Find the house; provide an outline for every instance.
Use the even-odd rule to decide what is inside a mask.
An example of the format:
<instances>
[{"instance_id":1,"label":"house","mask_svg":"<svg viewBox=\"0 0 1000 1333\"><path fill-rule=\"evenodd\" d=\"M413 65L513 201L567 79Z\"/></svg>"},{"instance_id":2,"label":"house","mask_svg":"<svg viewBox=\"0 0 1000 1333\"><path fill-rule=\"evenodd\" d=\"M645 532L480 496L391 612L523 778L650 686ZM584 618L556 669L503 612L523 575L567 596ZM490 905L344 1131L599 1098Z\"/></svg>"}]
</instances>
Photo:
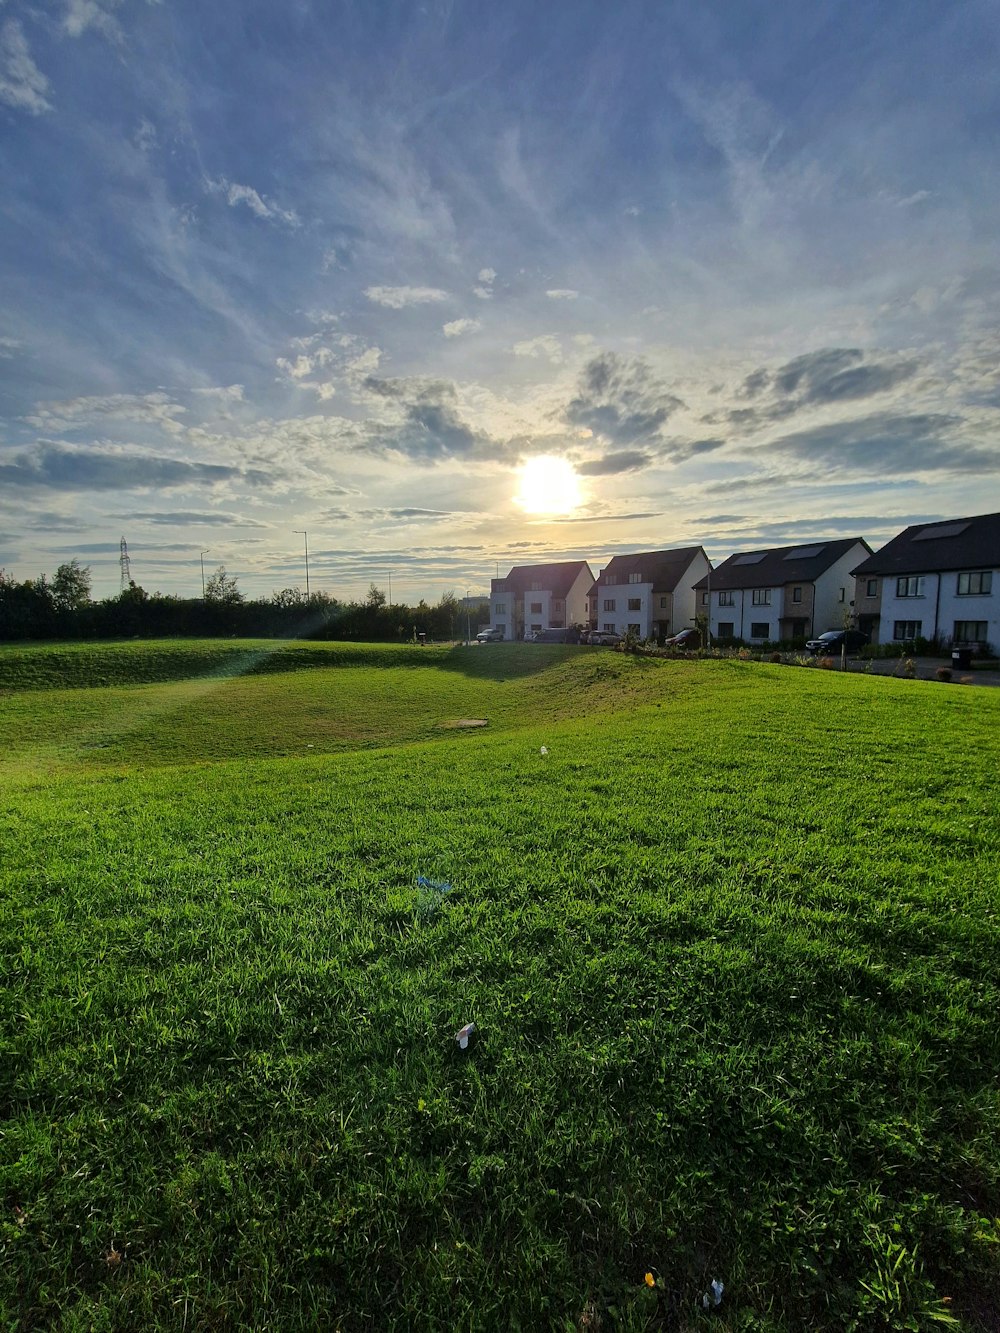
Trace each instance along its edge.
<instances>
[{"instance_id":1,"label":"house","mask_svg":"<svg viewBox=\"0 0 1000 1333\"><path fill-rule=\"evenodd\" d=\"M855 581L852 574L859 561L871 554L871 547L861 538L848 538L734 554L696 585L701 617L708 613L712 638L720 640L737 639L753 642L774 642L808 638L829 629L841 628L851 620Z\"/></svg>"},{"instance_id":2,"label":"house","mask_svg":"<svg viewBox=\"0 0 1000 1333\"><path fill-rule=\"evenodd\" d=\"M589 593L590 627L645 639L659 638L695 624L695 602L694 583L711 570L710 562L701 546L680 548L615 556L601 573Z\"/></svg>"},{"instance_id":3,"label":"house","mask_svg":"<svg viewBox=\"0 0 1000 1333\"><path fill-rule=\"evenodd\" d=\"M853 569L857 580L856 602L874 641L906 643L920 638L958 645L989 645L1000 650L1000 512L985 515L910 526Z\"/></svg>"},{"instance_id":4,"label":"house","mask_svg":"<svg viewBox=\"0 0 1000 1333\"><path fill-rule=\"evenodd\" d=\"M585 623L587 611L587 594L594 582L594 576L587 562L583 560L513 567L505 578L491 580L490 612L492 625L503 629L505 639L518 639L528 632L562 628Z\"/></svg>"}]
</instances>

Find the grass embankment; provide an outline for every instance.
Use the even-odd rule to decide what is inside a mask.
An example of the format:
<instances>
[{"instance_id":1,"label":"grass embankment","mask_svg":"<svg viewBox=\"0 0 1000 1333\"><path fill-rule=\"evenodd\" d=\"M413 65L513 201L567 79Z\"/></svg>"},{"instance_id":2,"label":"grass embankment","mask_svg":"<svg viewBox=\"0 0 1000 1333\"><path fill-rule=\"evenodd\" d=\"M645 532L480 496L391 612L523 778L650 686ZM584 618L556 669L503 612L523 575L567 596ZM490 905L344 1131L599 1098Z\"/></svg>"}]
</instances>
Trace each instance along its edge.
<instances>
[{"instance_id":1,"label":"grass embankment","mask_svg":"<svg viewBox=\"0 0 1000 1333\"><path fill-rule=\"evenodd\" d=\"M729 662L648 662L600 651L501 647L455 654L424 670L338 670L222 681L192 702L179 685L13 695L0 699L0 725L19 727L0 816L1 1090L0 1308L10 1326L74 1328L587 1328L872 1329L993 1326L1000 1205L1000 823L995 773L1000 710L993 697L924 685ZM265 738L310 735L317 750L266 759ZM43 784L30 774L54 727L67 739ZM439 721L489 715L489 729L456 735ZM419 874L455 886L439 903L420 898ZM90 746L101 719L119 719L110 753ZM713 1277L726 1283L721 1307L706 1315L700 1299ZM480 1040L461 1053L453 1033L474 1020ZM322 755L317 748L376 743L383 748ZM151 708L136 728L127 722L133 700Z\"/></svg>"}]
</instances>

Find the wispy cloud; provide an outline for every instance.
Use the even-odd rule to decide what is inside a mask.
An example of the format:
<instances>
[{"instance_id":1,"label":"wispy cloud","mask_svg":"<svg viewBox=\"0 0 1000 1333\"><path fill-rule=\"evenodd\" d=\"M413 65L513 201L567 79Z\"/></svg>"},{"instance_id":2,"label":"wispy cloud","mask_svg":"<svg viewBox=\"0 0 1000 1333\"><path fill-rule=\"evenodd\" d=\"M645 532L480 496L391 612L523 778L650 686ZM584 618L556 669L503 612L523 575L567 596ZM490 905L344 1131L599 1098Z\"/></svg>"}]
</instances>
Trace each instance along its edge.
<instances>
[{"instance_id":1,"label":"wispy cloud","mask_svg":"<svg viewBox=\"0 0 1000 1333\"><path fill-rule=\"evenodd\" d=\"M256 189L246 185L233 182L222 176L217 179L205 177L205 186L209 193L224 198L229 206L235 208L243 206L249 209L258 219L282 224L294 229L302 224L295 210L283 208L261 196Z\"/></svg>"},{"instance_id":2,"label":"wispy cloud","mask_svg":"<svg viewBox=\"0 0 1000 1333\"><path fill-rule=\"evenodd\" d=\"M571 289L548 289L545 294L551 300L569 301L578 299L579 295L578 291Z\"/></svg>"},{"instance_id":3,"label":"wispy cloud","mask_svg":"<svg viewBox=\"0 0 1000 1333\"><path fill-rule=\"evenodd\" d=\"M443 324L443 332L446 338L456 338L476 331L481 328L481 322L475 319L467 318L462 318Z\"/></svg>"},{"instance_id":4,"label":"wispy cloud","mask_svg":"<svg viewBox=\"0 0 1000 1333\"><path fill-rule=\"evenodd\" d=\"M9 455L10 461L0 462L0 486L61 491L115 491L180 488L219 484L237 480L252 486L268 485L275 478L261 469L191 462L109 446L95 445L85 449L43 442L32 449Z\"/></svg>"},{"instance_id":5,"label":"wispy cloud","mask_svg":"<svg viewBox=\"0 0 1000 1333\"><path fill-rule=\"evenodd\" d=\"M401 309L408 306L440 302L448 299L448 293L440 289L428 287L410 286L393 287L385 286L372 286L365 289L364 294L372 303L393 309Z\"/></svg>"},{"instance_id":6,"label":"wispy cloud","mask_svg":"<svg viewBox=\"0 0 1000 1333\"><path fill-rule=\"evenodd\" d=\"M13 108L36 116L52 110L52 103L49 99L50 82L33 61L21 23L10 17L0 27L0 101Z\"/></svg>"}]
</instances>

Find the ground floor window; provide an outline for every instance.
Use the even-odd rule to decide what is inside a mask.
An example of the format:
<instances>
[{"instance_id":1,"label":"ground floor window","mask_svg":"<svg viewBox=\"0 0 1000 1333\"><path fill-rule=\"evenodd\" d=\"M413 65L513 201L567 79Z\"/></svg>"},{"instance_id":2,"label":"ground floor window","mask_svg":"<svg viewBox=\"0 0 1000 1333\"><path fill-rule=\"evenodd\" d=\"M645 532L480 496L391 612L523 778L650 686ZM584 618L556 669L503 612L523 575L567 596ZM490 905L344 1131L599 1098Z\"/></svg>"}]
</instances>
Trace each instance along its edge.
<instances>
[{"instance_id":1,"label":"ground floor window","mask_svg":"<svg viewBox=\"0 0 1000 1333\"><path fill-rule=\"evenodd\" d=\"M767 639L769 636L770 628L768 622L751 622L750 637L754 639Z\"/></svg>"},{"instance_id":2,"label":"ground floor window","mask_svg":"<svg viewBox=\"0 0 1000 1333\"><path fill-rule=\"evenodd\" d=\"M954 624L953 643L972 643L985 642L987 638L987 622L977 621L956 621Z\"/></svg>"},{"instance_id":3,"label":"ground floor window","mask_svg":"<svg viewBox=\"0 0 1000 1333\"><path fill-rule=\"evenodd\" d=\"M719 622L717 637L721 639L732 639L734 636L734 622Z\"/></svg>"},{"instance_id":4,"label":"ground floor window","mask_svg":"<svg viewBox=\"0 0 1000 1333\"><path fill-rule=\"evenodd\" d=\"M898 641L911 641L921 636L922 622L918 621L903 620L894 622L893 640Z\"/></svg>"},{"instance_id":5,"label":"ground floor window","mask_svg":"<svg viewBox=\"0 0 1000 1333\"><path fill-rule=\"evenodd\" d=\"M606 632L615 633L616 631L616 625L613 623L605 623L602 629Z\"/></svg>"},{"instance_id":6,"label":"ground floor window","mask_svg":"<svg viewBox=\"0 0 1000 1333\"><path fill-rule=\"evenodd\" d=\"M638 637L641 632L641 626L638 624L629 624L627 628L628 634Z\"/></svg>"}]
</instances>

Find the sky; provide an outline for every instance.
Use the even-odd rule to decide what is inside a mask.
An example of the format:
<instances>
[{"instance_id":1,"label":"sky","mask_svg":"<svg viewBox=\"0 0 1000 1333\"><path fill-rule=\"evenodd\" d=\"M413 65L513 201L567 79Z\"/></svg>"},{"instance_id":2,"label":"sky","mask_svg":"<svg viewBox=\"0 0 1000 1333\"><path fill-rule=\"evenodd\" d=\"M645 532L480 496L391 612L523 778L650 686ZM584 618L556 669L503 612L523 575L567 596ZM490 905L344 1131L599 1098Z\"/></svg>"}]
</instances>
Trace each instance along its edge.
<instances>
[{"instance_id":1,"label":"sky","mask_svg":"<svg viewBox=\"0 0 1000 1333\"><path fill-rule=\"evenodd\" d=\"M547 0L0 0L0 567L22 580L75 557L91 568L95 597L119 591L119 539L127 538L133 579L149 591L199 596L202 570L224 565L250 597L303 584L306 541L312 587L349 600L375 583L400 601L479 592L514 563L586 558L596 573L615 553L702 544L714 560L740 550L856 534L877 548L908 523L1000 510L1000 10L994 0L882 0L877 4L790 0ZM523 469L539 456L564 461L531 488Z\"/></svg>"}]
</instances>

